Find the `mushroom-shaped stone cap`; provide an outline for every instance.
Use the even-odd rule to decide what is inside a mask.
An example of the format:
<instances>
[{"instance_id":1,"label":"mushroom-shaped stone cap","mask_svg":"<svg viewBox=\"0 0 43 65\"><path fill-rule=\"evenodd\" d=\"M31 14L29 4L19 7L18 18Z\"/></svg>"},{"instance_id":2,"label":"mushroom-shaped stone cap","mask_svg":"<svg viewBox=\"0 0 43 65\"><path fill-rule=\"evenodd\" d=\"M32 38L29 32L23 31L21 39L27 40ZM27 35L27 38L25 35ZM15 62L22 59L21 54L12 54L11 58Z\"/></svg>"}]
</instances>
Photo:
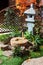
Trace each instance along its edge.
<instances>
[{"instance_id":1,"label":"mushroom-shaped stone cap","mask_svg":"<svg viewBox=\"0 0 43 65\"><path fill-rule=\"evenodd\" d=\"M36 12L35 11L33 8L33 4L31 4L30 9L28 9L23 13L28 15L29 14L35 15Z\"/></svg>"},{"instance_id":2,"label":"mushroom-shaped stone cap","mask_svg":"<svg viewBox=\"0 0 43 65\"><path fill-rule=\"evenodd\" d=\"M27 43L29 41L23 37L15 37L11 39L10 42L11 46L21 45Z\"/></svg>"}]
</instances>

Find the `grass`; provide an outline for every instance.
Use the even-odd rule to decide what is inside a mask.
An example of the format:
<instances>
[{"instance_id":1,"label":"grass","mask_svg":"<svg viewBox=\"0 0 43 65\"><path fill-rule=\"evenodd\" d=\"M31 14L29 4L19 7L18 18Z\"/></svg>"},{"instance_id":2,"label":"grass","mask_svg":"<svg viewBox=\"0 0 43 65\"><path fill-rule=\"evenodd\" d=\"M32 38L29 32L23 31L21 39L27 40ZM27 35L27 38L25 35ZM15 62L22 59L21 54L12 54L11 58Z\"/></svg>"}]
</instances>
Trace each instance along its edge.
<instances>
[{"instance_id":1,"label":"grass","mask_svg":"<svg viewBox=\"0 0 43 65\"><path fill-rule=\"evenodd\" d=\"M2 34L4 35L0 35L0 41L4 41L10 37L10 34Z\"/></svg>"},{"instance_id":2,"label":"grass","mask_svg":"<svg viewBox=\"0 0 43 65\"><path fill-rule=\"evenodd\" d=\"M13 37L21 36L21 34L20 36L21 32L18 32L16 33L12 31L12 32L8 34L4 34L0 35L0 41L4 41L4 42L10 38Z\"/></svg>"},{"instance_id":3,"label":"grass","mask_svg":"<svg viewBox=\"0 0 43 65\"><path fill-rule=\"evenodd\" d=\"M4 56L0 56L0 59L3 61L1 65L21 65L21 64L23 61L23 59L19 57L12 58L14 57L10 58Z\"/></svg>"},{"instance_id":4,"label":"grass","mask_svg":"<svg viewBox=\"0 0 43 65\"><path fill-rule=\"evenodd\" d=\"M40 50L35 52L31 51L30 54L30 58L35 58L43 56L43 46L40 46Z\"/></svg>"}]
</instances>

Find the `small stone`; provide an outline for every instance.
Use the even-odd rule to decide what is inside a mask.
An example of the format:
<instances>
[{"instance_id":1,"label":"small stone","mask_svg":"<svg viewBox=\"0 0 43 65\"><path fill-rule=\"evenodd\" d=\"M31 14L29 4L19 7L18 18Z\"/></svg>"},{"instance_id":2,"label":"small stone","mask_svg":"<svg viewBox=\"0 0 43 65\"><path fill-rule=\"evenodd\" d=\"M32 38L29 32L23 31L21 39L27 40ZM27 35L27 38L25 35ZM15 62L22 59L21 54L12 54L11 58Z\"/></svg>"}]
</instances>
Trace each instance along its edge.
<instances>
[{"instance_id":1,"label":"small stone","mask_svg":"<svg viewBox=\"0 0 43 65\"><path fill-rule=\"evenodd\" d=\"M2 60L0 60L0 65L2 62Z\"/></svg>"},{"instance_id":2,"label":"small stone","mask_svg":"<svg viewBox=\"0 0 43 65\"><path fill-rule=\"evenodd\" d=\"M10 49L9 51L4 51L3 54L5 56L9 56L7 57L12 56L13 53Z\"/></svg>"},{"instance_id":3,"label":"small stone","mask_svg":"<svg viewBox=\"0 0 43 65\"><path fill-rule=\"evenodd\" d=\"M0 44L0 48L3 50L9 50L10 49L8 45L2 44Z\"/></svg>"},{"instance_id":4,"label":"small stone","mask_svg":"<svg viewBox=\"0 0 43 65\"><path fill-rule=\"evenodd\" d=\"M9 45L4 45L3 43L1 44L0 45L1 49L3 47L7 47Z\"/></svg>"},{"instance_id":5,"label":"small stone","mask_svg":"<svg viewBox=\"0 0 43 65\"><path fill-rule=\"evenodd\" d=\"M23 46L21 46L21 50L24 50L26 48Z\"/></svg>"}]
</instances>

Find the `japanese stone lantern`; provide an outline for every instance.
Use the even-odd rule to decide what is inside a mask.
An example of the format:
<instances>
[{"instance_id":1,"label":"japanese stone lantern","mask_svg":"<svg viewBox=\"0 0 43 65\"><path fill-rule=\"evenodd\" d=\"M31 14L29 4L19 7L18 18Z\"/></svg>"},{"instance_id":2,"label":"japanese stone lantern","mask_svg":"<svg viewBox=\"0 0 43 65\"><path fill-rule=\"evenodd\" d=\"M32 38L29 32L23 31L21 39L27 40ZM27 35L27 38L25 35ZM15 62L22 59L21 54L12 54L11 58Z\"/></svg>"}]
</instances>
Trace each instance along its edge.
<instances>
[{"instance_id":1,"label":"japanese stone lantern","mask_svg":"<svg viewBox=\"0 0 43 65\"><path fill-rule=\"evenodd\" d=\"M33 4L31 4L30 8L25 11L24 14L28 15L26 16L28 17L24 20L27 22L28 32L30 33L31 31L33 35L33 29L35 20L34 19L36 13L34 9L33 8Z\"/></svg>"}]
</instances>

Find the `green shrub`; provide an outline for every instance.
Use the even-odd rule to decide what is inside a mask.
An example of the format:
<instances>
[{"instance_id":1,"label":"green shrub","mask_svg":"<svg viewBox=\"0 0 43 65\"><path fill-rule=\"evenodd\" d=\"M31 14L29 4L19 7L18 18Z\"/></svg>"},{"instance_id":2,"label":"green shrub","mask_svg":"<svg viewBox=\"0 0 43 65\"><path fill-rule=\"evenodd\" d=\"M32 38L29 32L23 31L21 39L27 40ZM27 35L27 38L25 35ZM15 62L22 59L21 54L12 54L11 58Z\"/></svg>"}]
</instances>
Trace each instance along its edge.
<instances>
[{"instance_id":1,"label":"green shrub","mask_svg":"<svg viewBox=\"0 0 43 65\"><path fill-rule=\"evenodd\" d=\"M25 38L27 38L33 45L33 50L35 51L39 50L37 51L41 50L39 48L40 45L43 45L43 40L40 36L39 34L33 35L33 34L28 32L27 30L24 34Z\"/></svg>"},{"instance_id":2,"label":"green shrub","mask_svg":"<svg viewBox=\"0 0 43 65\"><path fill-rule=\"evenodd\" d=\"M30 58L37 58L41 56L39 52L35 52L31 51L30 54Z\"/></svg>"},{"instance_id":3,"label":"green shrub","mask_svg":"<svg viewBox=\"0 0 43 65\"><path fill-rule=\"evenodd\" d=\"M16 32L12 32L9 34L4 34L0 35L0 41L4 41L4 42L8 41L8 38L10 41L10 38L15 37L21 36L21 32L18 32L14 33Z\"/></svg>"},{"instance_id":4,"label":"green shrub","mask_svg":"<svg viewBox=\"0 0 43 65\"><path fill-rule=\"evenodd\" d=\"M10 37L10 34L4 34L0 35L0 41L4 41Z\"/></svg>"},{"instance_id":5,"label":"green shrub","mask_svg":"<svg viewBox=\"0 0 43 65\"><path fill-rule=\"evenodd\" d=\"M27 56L25 57L29 56L29 51L25 50L26 49L22 50L20 46L16 46L18 47L15 47L13 55L16 56L23 57Z\"/></svg>"}]
</instances>

